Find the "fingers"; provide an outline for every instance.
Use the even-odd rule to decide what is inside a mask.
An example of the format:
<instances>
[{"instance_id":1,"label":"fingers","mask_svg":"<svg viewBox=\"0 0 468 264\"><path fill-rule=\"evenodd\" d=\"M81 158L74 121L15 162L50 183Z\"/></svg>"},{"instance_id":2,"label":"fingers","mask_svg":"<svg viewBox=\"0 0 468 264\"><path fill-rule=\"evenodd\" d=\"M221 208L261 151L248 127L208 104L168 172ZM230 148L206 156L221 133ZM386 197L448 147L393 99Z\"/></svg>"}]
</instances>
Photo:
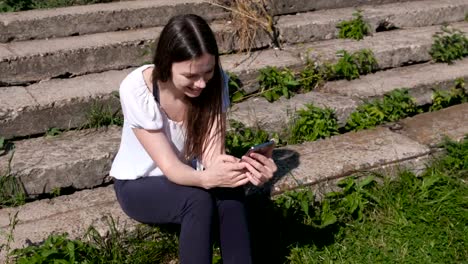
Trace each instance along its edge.
<instances>
[{"instance_id":1,"label":"fingers","mask_svg":"<svg viewBox=\"0 0 468 264\"><path fill-rule=\"evenodd\" d=\"M260 172L264 172L265 170L265 168L263 164L252 158L245 156L244 157L243 155L242 160L253 166L254 168Z\"/></svg>"},{"instance_id":2,"label":"fingers","mask_svg":"<svg viewBox=\"0 0 468 264\"><path fill-rule=\"evenodd\" d=\"M253 158L264 165L267 168L274 173L275 172L277 171L277 167L275 163L272 158L267 158L266 156L256 153L252 153L251 156Z\"/></svg>"},{"instance_id":3,"label":"fingers","mask_svg":"<svg viewBox=\"0 0 468 264\"><path fill-rule=\"evenodd\" d=\"M246 173L248 174L247 175L252 177L254 180L252 183L256 185L260 185L264 183L270 179L266 177L264 177L266 176L262 173L258 171L258 170L248 163L246 163L247 169L250 171Z\"/></svg>"},{"instance_id":4,"label":"fingers","mask_svg":"<svg viewBox=\"0 0 468 264\"><path fill-rule=\"evenodd\" d=\"M248 179L253 185L258 186L264 185L263 184L263 182L262 182L257 178L252 175L252 173L248 172L246 174Z\"/></svg>"},{"instance_id":5,"label":"fingers","mask_svg":"<svg viewBox=\"0 0 468 264\"><path fill-rule=\"evenodd\" d=\"M234 184L232 187L237 187L247 184L249 182L249 178L247 177L245 177L247 175L244 175L244 177L243 179L236 182Z\"/></svg>"},{"instance_id":6,"label":"fingers","mask_svg":"<svg viewBox=\"0 0 468 264\"><path fill-rule=\"evenodd\" d=\"M221 155L219 155L218 158L219 159L224 162L237 163L238 163L240 159L231 155L223 154Z\"/></svg>"}]
</instances>

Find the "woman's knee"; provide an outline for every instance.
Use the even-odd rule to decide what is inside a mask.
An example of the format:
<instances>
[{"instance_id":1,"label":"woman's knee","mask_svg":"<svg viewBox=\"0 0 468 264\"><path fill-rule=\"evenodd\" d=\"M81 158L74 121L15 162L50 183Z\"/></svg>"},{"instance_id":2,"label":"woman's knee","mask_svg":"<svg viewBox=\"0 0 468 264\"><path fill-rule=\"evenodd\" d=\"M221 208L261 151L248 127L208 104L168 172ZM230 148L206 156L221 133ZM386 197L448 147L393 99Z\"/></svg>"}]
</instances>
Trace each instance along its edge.
<instances>
[{"instance_id":1,"label":"woman's knee","mask_svg":"<svg viewBox=\"0 0 468 264\"><path fill-rule=\"evenodd\" d=\"M184 215L189 213L192 215L203 215L207 217L211 217L215 209L215 203L214 198L211 193L207 191L202 189L194 188L191 194L188 198L186 206L184 209Z\"/></svg>"}]
</instances>

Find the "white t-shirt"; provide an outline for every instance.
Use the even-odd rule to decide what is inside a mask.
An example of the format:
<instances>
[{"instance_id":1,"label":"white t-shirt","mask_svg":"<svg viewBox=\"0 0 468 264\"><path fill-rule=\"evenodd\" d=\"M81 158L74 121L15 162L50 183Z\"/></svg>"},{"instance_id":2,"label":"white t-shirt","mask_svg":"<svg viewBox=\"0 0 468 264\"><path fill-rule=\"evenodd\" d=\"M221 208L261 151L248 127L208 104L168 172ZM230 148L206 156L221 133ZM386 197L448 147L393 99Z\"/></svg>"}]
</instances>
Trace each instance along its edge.
<instances>
[{"instance_id":1,"label":"white t-shirt","mask_svg":"<svg viewBox=\"0 0 468 264\"><path fill-rule=\"evenodd\" d=\"M148 176L162 176L163 174L161 170L148 154L136 137L132 128L141 128L151 130L157 130L162 129L169 140L176 154L182 162L184 157L185 130L181 122L172 121L160 108L146 84L143 75L144 70L155 65L144 65L131 72L122 82L119 89L121 105L124 118L121 141L119 150L112 164L110 175L116 179L127 180L135 179ZM229 104L228 79L227 75L223 73L224 82L223 93L223 109L225 112ZM196 167L196 163L192 162L192 166Z\"/></svg>"}]
</instances>

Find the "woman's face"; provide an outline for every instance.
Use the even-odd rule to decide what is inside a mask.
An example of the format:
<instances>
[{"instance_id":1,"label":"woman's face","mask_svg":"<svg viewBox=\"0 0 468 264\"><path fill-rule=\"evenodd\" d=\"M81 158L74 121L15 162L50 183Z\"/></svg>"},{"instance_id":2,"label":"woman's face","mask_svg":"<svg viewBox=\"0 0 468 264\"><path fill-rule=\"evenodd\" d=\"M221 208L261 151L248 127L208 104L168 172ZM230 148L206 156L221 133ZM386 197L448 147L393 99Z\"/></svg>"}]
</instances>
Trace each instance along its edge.
<instances>
[{"instance_id":1,"label":"woman's face","mask_svg":"<svg viewBox=\"0 0 468 264\"><path fill-rule=\"evenodd\" d=\"M213 77L215 65L215 57L212 55L206 53L201 56L195 59L186 61L178 62L172 64L172 80L175 88L189 97L198 97L206 86L207 82Z\"/></svg>"}]
</instances>

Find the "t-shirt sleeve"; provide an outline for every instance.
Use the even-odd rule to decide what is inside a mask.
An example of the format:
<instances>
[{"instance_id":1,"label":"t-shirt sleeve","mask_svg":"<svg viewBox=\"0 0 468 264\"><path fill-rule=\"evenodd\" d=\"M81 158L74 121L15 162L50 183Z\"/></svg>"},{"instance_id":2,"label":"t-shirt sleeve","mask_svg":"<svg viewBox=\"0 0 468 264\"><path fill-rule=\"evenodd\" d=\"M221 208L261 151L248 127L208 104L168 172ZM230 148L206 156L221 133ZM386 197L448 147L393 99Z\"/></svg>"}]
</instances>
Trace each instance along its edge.
<instances>
[{"instance_id":1,"label":"t-shirt sleeve","mask_svg":"<svg viewBox=\"0 0 468 264\"><path fill-rule=\"evenodd\" d=\"M229 88L229 77L223 70L222 72L223 84L222 109L223 113L225 113L227 112L229 107L230 107Z\"/></svg>"},{"instance_id":2,"label":"t-shirt sleeve","mask_svg":"<svg viewBox=\"0 0 468 264\"><path fill-rule=\"evenodd\" d=\"M140 128L150 130L160 130L163 126L163 120L161 114L160 106L156 102L144 83L136 82L132 82L131 78L128 78L122 82L119 90L121 103L125 121L128 123L131 128Z\"/></svg>"}]
</instances>

